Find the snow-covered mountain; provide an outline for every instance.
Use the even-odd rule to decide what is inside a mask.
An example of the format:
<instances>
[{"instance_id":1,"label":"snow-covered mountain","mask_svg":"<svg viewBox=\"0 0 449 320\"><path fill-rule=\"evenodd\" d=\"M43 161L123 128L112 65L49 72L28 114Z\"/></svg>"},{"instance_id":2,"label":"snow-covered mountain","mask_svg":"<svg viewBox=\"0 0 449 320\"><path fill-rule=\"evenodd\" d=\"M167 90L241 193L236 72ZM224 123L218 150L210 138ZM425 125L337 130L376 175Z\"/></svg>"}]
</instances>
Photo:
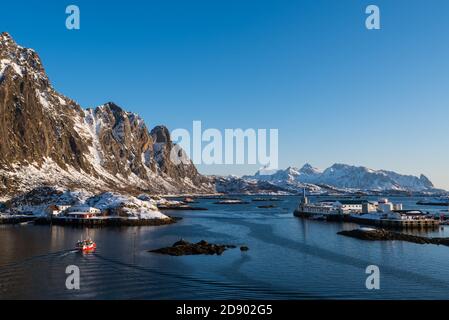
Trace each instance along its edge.
<instances>
[{"instance_id":1,"label":"snow-covered mountain","mask_svg":"<svg viewBox=\"0 0 449 320\"><path fill-rule=\"evenodd\" d=\"M437 191L432 183L426 176L422 175L418 177L410 175L402 175L391 171L381 170L375 170L360 166L355 166L343 164L335 164L323 171L306 164L301 169L290 167L284 170L279 170L271 174L267 174L263 172L258 172L252 176L245 176L242 178L252 180L267 181L285 189L294 190L299 190L305 187L309 189L315 187L316 190L329 187L345 190L378 191L405 191L416 192Z\"/></svg>"},{"instance_id":2,"label":"snow-covered mountain","mask_svg":"<svg viewBox=\"0 0 449 320\"><path fill-rule=\"evenodd\" d=\"M216 187L216 191L220 193L231 194L289 194L291 191L275 184L269 181L260 180L254 179L247 179L234 176L214 176L210 178L212 178L214 182Z\"/></svg>"},{"instance_id":3,"label":"snow-covered mountain","mask_svg":"<svg viewBox=\"0 0 449 320\"><path fill-rule=\"evenodd\" d=\"M35 51L19 46L8 33L0 33L0 196L11 195L45 185L75 189L79 188L94 191L113 191L165 193L214 192L214 186L209 179L199 174L190 160L175 165L170 159L170 154L174 146L166 127L158 126L149 132L145 123L137 114L128 112L111 102L94 109L83 109L73 100L60 94L52 87L39 57Z\"/></svg>"}]
</instances>

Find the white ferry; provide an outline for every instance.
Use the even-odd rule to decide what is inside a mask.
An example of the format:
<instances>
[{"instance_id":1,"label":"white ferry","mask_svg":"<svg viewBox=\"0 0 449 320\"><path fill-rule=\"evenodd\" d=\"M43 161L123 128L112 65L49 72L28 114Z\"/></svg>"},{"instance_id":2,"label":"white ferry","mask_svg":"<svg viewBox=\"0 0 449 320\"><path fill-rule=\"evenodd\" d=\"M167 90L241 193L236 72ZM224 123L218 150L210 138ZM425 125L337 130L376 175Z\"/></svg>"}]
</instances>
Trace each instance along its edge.
<instances>
[{"instance_id":1,"label":"white ferry","mask_svg":"<svg viewBox=\"0 0 449 320\"><path fill-rule=\"evenodd\" d=\"M313 218L317 216L322 216L328 219L331 218L336 218L346 216L350 214L357 213L361 213L364 209L367 210L366 207L372 204L365 200L352 199L342 200L328 200L319 202L311 203L306 196L304 191L303 196L298 206L294 211L294 215L300 217L309 217Z\"/></svg>"},{"instance_id":2,"label":"white ferry","mask_svg":"<svg viewBox=\"0 0 449 320\"><path fill-rule=\"evenodd\" d=\"M337 207L331 202L323 202L313 203L301 202L297 208L295 209L294 214L296 216L306 217L321 216L335 215L339 215L343 214L342 209Z\"/></svg>"}]
</instances>

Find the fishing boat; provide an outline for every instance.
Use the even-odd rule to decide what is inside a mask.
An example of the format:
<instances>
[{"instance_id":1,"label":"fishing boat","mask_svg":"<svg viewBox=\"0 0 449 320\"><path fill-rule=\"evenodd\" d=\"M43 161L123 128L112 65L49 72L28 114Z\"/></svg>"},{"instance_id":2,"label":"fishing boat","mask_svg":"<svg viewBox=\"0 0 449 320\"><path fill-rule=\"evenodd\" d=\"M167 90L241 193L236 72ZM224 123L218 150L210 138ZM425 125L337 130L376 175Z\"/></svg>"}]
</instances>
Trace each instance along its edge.
<instances>
[{"instance_id":1,"label":"fishing boat","mask_svg":"<svg viewBox=\"0 0 449 320\"><path fill-rule=\"evenodd\" d=\"M78 241L76 245L76 248L81 251L84 252L90 252L95 250L96 248L96 243L89 238L87 239Z\"/></svg>"},{"instance_id":2,"label":"fishing boat","mask_svg":"<svg viewBox=\"0 0 449 320\"><path fill-rule=\"evenodd\" d=\"M89 229L87 229L87 236L85 240L81 240L77 242L76 247L79 251L84 252L91 252L95 250L96 248L96 243L90 238L89 233Z\"/></svg>"}]
</instances>

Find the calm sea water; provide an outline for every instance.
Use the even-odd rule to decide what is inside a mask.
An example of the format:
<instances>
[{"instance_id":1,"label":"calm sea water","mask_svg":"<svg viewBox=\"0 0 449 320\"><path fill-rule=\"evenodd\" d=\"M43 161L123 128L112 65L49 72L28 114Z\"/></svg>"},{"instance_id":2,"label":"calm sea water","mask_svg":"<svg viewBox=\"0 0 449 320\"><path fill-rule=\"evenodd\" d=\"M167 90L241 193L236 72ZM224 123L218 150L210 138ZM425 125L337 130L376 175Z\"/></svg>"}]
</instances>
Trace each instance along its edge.
<instances>
[{"instance_id":1,"label":"calm sea water","mask_svg":"<svg viewBox=\"0 0 449 320\"><path fill-rule=\"evenodd\" d=\"M86 234L84 229L54 226L0 226L0 298L19 299L346 299L447 299L449 290L449 246L421 245L404 242L368 242L337 235L339 230L356 228L358 225L304 220L293 217L292 212L298 201L299 197L282 197L283 201L273 203L278 207L273 209L258 209L259 202L243 205L226 206L213 204L214 200L200 200L199 206L206 206L210 211L177 211L168 214L185 218L177 224L157 227L136 227L89 229L90 236L97 242L98 248L95 253L83 255L73 250L74 242ZM246 245L251 249L246 253L233 248L220 256L194 256L172 257L150 253L146 251L170 245L181 237L190 241L206 240L215 243ZM65 286L67 265L77 265L81 272L81 288L77 291L68 291ZM370 291L365 288L366 266L378 265L381 273L380 290ZM395 198L391 200L404 203L407 208L414 208L417 199ZM431 232L431 236L449 236L449 227Z\"/></svg>"}]
</instances>

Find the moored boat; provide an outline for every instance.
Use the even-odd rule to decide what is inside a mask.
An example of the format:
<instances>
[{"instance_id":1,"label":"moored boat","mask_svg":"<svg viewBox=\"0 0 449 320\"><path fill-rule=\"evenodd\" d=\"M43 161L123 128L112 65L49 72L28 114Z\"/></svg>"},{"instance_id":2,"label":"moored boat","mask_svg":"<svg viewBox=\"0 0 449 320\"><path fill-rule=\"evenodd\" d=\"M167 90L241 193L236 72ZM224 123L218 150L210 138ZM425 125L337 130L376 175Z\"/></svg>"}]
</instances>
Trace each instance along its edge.
<instances>
[{"instance_id":1,"label":"moored boat","mask_svg":"<svg viewBox=\"0 0 449 320\"><path fill-rule=\"evenodd\" d=\"M416 204L419 205L438 206L449 206L449 198L447 197L439 197L441 198L436 198L419 200Z\"/></svg>"},{"instance_id":2,"label":"moored boat","mask_svg":"<svg viewBox=\"0 0 449 320\"><path fill-rule=\"evenodd\" d=\"M339 207L334 204L336 203L326 201L314 203L309 202L308 198L307 198L304 190L303 196L298 206L294 211L293 214L298 217L304 217L319 220L333 219L330 217L342 217L343 211Z\"/></svg>"}]
</instances>

